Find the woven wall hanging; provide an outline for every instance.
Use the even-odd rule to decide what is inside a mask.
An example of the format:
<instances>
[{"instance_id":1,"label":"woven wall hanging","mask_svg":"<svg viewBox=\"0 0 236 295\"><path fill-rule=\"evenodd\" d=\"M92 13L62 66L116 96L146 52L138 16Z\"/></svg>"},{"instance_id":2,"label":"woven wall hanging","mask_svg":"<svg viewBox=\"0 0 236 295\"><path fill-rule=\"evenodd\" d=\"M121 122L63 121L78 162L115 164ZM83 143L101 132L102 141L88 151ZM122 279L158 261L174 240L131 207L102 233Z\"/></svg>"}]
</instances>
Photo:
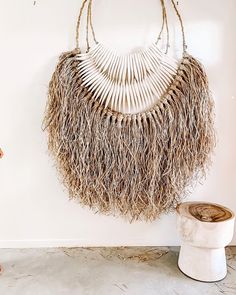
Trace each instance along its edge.
<instances>
[{"instance_id":1,"label":"woven wall hanging","mask_svg":"<svg viewBox=\"0 0 236 295\"><path fill-rule=\"evenodd\" d=\"M204 175L209 162L209 157L214 145L214 135L212 113L213 105L208 86L208 82L204 69L196 59L187 53L183 23L177 5L173 0L169 0L180 22L183 40L183 54L181 60L178 61L168 56L169 40L169 32L165 2L161 0L163 20L161 30L156 42L148 47L126 55L120 55L108 49L96 39L92 21L92 0L83 0L77 26L76 49L61 55L49 86L49 96L44 125L49 135L49 149L55 159L65 185L69 191L70 198L77 199L83 204L100 212L125 216L132 220L155 220L162 212L168 212L175 207L186 194L193 180L198 179ZM80 30L81 18L87 7L86 37L87 43L87 52L82 52L80 48ZM163 53L158 43L162 36L167 36L166 49ZM89 31L96 43L90 48Z\"/></svg>"}]
</instances>

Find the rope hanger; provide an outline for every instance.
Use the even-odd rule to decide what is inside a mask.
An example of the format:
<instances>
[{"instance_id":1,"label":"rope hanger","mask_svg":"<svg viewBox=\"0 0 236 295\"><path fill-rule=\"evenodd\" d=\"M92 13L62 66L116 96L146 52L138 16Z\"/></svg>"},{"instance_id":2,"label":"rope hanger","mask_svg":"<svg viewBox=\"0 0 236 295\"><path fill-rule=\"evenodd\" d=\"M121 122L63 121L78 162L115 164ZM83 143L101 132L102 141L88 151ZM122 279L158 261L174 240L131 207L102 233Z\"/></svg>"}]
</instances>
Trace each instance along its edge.
<instances>
[{"instance_id":1,"label":"rope hanger","mask_svg":"<svg viewBox=\"0 0 236 295\"><path fill-rule=\"evenodd\" d=\"M93 0L83 0L77 22L76 31L76 51L80 53L80 34L81 20L83 14L84 14L86 7L86 3L87 5L86 28L86 36L87 52L88 52L90 48L89 39L89 29L90 27L92 33L93 39L96 45L98 42L96 38L95 32L92 20L92 6ZM155 43L157 44L161 38L165 28L167 37L166 52L167 53L170 46L170 41L168 20L166 7L165 0L160 0L161 5L162 9L162 24L161 29L156 42ZM175 4L174 0L169 0L171 3L177 16L180 23L182 35L182 40L183 54L185 54L187 49L185 33L183 22L182 18L177 7L178 4Z\"/></svg>"}]
</instances>

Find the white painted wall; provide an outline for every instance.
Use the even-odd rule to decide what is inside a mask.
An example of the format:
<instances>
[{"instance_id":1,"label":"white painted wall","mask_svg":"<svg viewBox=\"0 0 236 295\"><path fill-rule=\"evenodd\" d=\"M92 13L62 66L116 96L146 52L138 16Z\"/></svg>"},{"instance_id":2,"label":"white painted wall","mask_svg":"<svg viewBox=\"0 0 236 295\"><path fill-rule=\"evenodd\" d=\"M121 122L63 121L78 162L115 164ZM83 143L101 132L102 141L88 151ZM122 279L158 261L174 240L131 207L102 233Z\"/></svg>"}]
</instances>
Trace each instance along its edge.
<instances>
[{"instance_id":1,"label":"white painted wall","mask_svg":"<svg viewBox=\"0 0 236 295\"><path fill-rule=\"evenodd\" d=\"M155 245L179 245L176 230L175 215L162 216L161 220L149 224L141 223L128 224L122 220L111 217L95 215L87 209L82 209L77 203L67 201L67 194L58 181L56 172L47 153L46 136L40 129L46 100L47 86L60 52L74 49L74 30L80 4L80 0L36 0L35 6L33 0L0 0L0 90L0 145L5 152L5 156L0 162L0 247L72 246ZM236 0L219 1L211 0L179 0L186 26L189 51L205 64L216 103L218 142L213 165L207 180L197 186L189 200L201 200L221 203L236 211L236 134L235 130L236 124L236 36L235 32L236 20ZM94 21L98 39L110 46L126 51L130 48L150 43L155 39L160 26L160 8L157 0L94 0L94 7L96 14ZM175 21L175 33L180 32ZM236 235L232 243L236 244ZM171 16L172 24L175 19ZM178 38L176 44L180 43Z\"/></svg>"}]
</instances>

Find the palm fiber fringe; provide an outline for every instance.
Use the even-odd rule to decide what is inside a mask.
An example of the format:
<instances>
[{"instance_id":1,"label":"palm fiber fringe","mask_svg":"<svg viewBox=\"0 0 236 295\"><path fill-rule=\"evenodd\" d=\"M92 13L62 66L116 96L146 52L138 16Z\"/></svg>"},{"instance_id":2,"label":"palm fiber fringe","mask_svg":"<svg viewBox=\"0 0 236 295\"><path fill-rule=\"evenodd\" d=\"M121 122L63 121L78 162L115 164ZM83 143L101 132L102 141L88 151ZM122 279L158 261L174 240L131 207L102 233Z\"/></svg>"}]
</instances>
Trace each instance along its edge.
<instances>
[{"instance_id":1,"label":"palm fiber fringe","mask_svg":"<svg viewBox=\"0 0 236 295\"><path fill-rule=\"evenodd\" d=\"M103 107L99 104L82 84L78 69L79 63L77 53L72 51L62 55L49 86L49 96L44 125L49 135L49 149L56 160L57 166L62 176L63 182L69 191L70 198L77 199L83 204L100 212L125 216L131 221L139 219L151 221L159 217L160 213L167 212L175 208L185 195L193 179L198 179L205 175L205 171L209 163L209 156L215 144L212 113L213 105L205 72L199 62L189 55L185 54L180 64L174 81L167 91L150 111L132 115L119 113Z\"/></svg>"}]
</instances>

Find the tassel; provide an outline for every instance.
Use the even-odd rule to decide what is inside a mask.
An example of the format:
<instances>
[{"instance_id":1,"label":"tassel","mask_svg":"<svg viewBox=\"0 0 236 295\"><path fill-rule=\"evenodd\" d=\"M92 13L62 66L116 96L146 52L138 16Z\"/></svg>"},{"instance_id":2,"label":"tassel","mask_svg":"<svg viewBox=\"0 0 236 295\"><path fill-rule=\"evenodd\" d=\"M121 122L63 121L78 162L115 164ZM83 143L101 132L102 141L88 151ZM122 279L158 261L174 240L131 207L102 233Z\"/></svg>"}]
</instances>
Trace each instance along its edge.
<instances>
[{"instance_id":1,"label":"tassel","mask_svg":"<svg viewBox=\"0 0 236 295\"><path fill-rule=\"evenodd\" d=\"M186 194L194 181L202 178L210 162L210 155L215 144L215 136L213 128L213 103L209 91L207 78L203 68L197 60L185 53L172 82L166 91L151 109L137 114L125 114L103 107L85 85L78 70L81 62L78 57L78 53L74 51L63 54L55 71L49 86L49 98L43 127L47 130L49 137L48 146L55 160L64 184L68 189L71 199L79 199L80 203L102 213L125 216L131 221L139 219L151 221L159 217L160 213L166 213L174 209Z\"/></svg>"}]
</instances>

